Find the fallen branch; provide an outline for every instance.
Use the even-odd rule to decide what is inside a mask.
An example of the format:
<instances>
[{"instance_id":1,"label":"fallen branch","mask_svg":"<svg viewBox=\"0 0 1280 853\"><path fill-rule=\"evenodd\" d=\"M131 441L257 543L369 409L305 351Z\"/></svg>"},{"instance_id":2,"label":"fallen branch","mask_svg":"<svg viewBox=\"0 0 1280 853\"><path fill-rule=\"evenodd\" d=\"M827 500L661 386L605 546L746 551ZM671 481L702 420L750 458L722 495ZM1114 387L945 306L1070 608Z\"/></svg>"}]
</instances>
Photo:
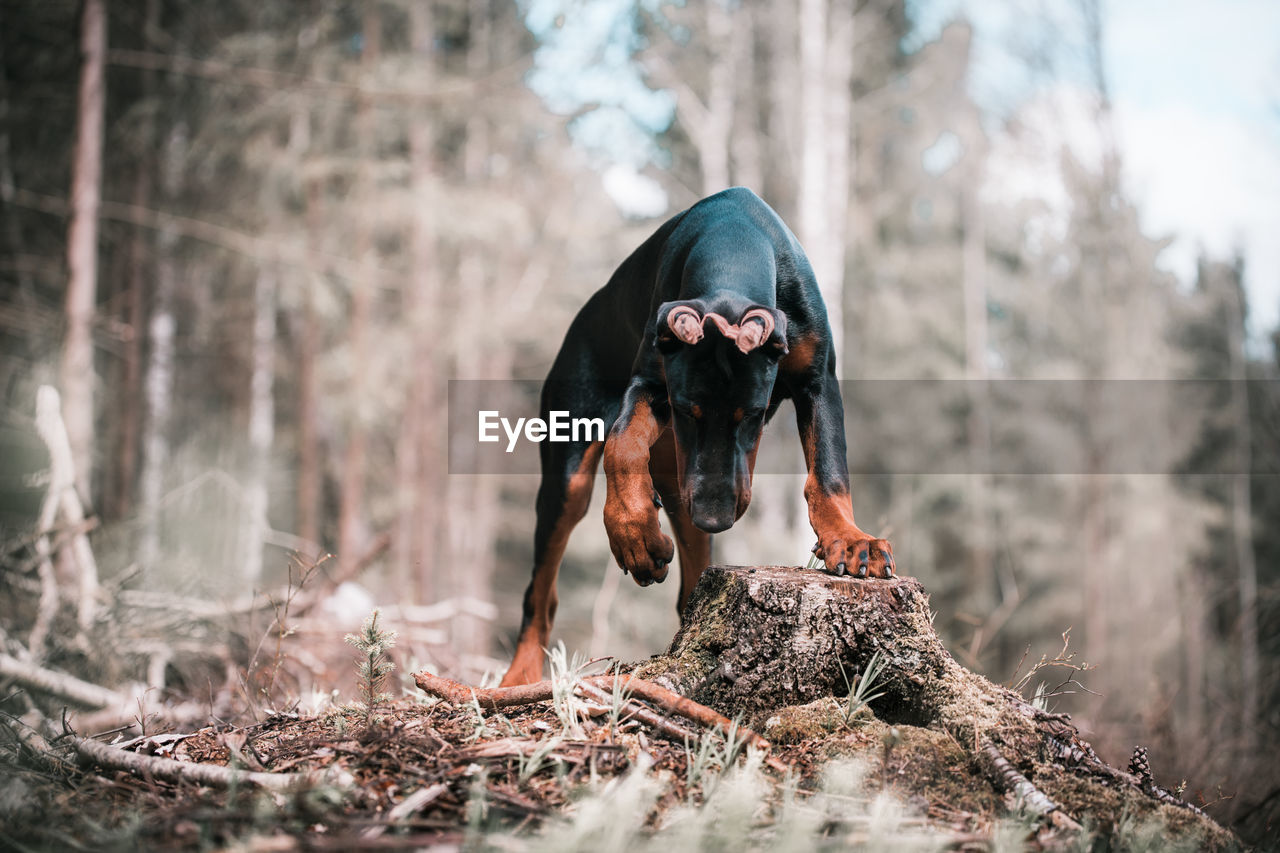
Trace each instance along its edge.
<instances>
[{"instance_id":1,"label":"fallen branch","mask_svg":"<svg viewBox=\"0 0 1280 853\"><path fill-rule=\"evenodd\" d=\"M50 694L74 704L93 709L121 707L129 704L129 698L115 691L61 672L47 669L0 653L0 677L10 679L33 691Z\"/></svg>"},{"instance_id":2,"label":"fallen branch","mask_svg":"<svg viewBox=\"0 0 1280 853\"><path fill-rule=\"evenodd\" d=\"M624 706L628 715L674 739L689 742L695 741L696 735L688 729L655 713L639 703L629 700ZM584 681L580 686L583 692L591 698L607 707L611 705L610 693Z\"/></svg>"},{"instance_id":3,"label":"fallen branch","mask_svg":"<svg viewBox=\"0 0 1280 853\"><path fill-rule=\"evenodd\" d=\"M85 710L75 712L69 716L81 730L95 731L144 718L160 717L172 724L200 720L208 714L205 706L195 702L163 703L156 700L140 686L136 684L137 693L121 692L0 653L0 678L12 681L32 692L51 695Z\"/></svg>"},{"instance_id":4,"label":"fallen branch","mask_svg":"<svg viewBox=\"0 0 1280 853\"><path fill-rule=\"evenodd\" d=\"M983 739L982 752L989 764L988 771L1005 790L1012 792L1016 801L1025 809L1049 821L1058 827L1077 831L1081 829L1079 824L1063 812L1057 804L1041 791L1010 763L990 740Z\"/></svg>"},{"instance_id":5,"label":"fallen branch","mask_svg":"<svg viewBox=\"0 0 1280 853\"><path fill-rule=\"evenodd\" d=\"M379 838L391 827L412 817L449 790L448 785L441 783L437 783L430 786L421 788L409 795L405 799L388 811L383 822L369 827L361 835L362 839L370 840Z\"/></svg>"},{"instance_id":6,"label":"fallen branch","mask_svg":"<svg viewBox=\"0 0 1280 853\"><path fill-rule=\"evenodd\" d=\"M59 608L60 598L55 571L51 559L52 550L46 537L42 537L37 541L38 571L40 590L36 618L30 632L27 645L29 653L33 660L42 660L45 656L47 641Z\"/></svg>"},{"instance_id":7,"label":"fallen branch","mask_svg":"<svg viewBox=\"0 0 1280 853\"><path fill-rule=\"evenodd\" d=\"M347 771L311 774L279 773L247 771L227 766L183 762L172 759L131 752L72 735L70 742L80 757L98 767L129 772L138 776L174 783L187 782L207 787L225 788L230 786L247 784L275 791L290 791L303 789L325 782L345 787L355 782Z\"/></svg>"},{"instance_id":8,"label":"fallen branch","mask_svg":"<svg viewBox=\"0 0 1280 853\"><path fill-rule=\"evenodd\" d=\"M35 420L37 432L46 445L50 455L50 476L49 491L40 516L42 531L49 531L58 511L74 529L85 525L86 517L75 486L75 471L69 440L60 410L60 396L53 387L45 385L38 388ZM96 599L99 583L98 568L86 534L80 533L71 537L70 550L77 568L79 592L77 610L77 619L82 636L93 624L96 614ZM39 549L44 561L53 553L46 536L39 541L44 543Z\"/></svg>"},{"instance_id":9,"label":"fallen branch","mask_svg":"<svg viewBox=\"0 0 1280 853\"><path fill-rule=\"evenodd\" d=\"M553 693L552 682L547 680L508 688L476 688L424 671L414 674L416 685L426 692L446 700L455 706L468 705L474 700L486 711L551 700ZM727 735L735 728L734 722L718 712L652 682L626 675L616 677L617 686L626 688L632 695L650 701L664 710L704 726L717 728ZM579 683L590 696L590 687L600 692L590 698L609 703L608 693L615 685L615 675L583 677ZM748 728L737 726L736 733L749 745L764 750L771 748L769 742ZM684 737L686 733L681 727L679 737ZM663 725L655 724L661 731Z\"/></svg>"}]
</instances>

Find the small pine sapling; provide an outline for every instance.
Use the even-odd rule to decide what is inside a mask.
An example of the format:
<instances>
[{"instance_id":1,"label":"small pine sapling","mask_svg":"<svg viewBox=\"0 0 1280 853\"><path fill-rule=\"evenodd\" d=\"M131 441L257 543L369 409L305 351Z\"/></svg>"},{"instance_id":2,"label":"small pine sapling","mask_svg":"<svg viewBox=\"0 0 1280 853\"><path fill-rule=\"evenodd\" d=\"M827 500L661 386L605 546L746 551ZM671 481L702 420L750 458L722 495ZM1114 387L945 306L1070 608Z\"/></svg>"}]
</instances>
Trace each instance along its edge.
<instances>
[{"instance_id":1,"label":"small pine sapling","mask_svg":"<svg viewBox=\"0 0 1280 853\"><path fill-rule=\"evenodd\" d=\"M365 706L365 721L369 722L377 705L390 700L390 696L382 691L387 677L395 669L386 652L396 644L397 632L382 629L378 623L380 611L375 609L362 625L359 633L346 635L345 640L364 655L358 666L359 684Z\"/></svg>"}]
</instances>

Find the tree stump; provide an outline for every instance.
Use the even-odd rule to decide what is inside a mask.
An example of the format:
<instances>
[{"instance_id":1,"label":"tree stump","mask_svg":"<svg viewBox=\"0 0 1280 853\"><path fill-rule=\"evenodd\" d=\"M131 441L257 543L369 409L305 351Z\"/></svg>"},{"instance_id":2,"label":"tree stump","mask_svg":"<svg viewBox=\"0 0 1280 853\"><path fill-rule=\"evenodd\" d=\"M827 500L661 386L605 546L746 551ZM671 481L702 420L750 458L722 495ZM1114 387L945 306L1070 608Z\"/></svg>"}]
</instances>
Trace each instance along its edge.
<instances>
[{"instance_id":1,"label":"tree stump","mask_svg":"<svg viewBox=\"0 0 1280 853\"><path fill-rule=\"evenodd\" d=\"M1081 816L1114 824L1125 813L1158 811L1169 826L1212 841L1207 846L1229 848L1237 841L1198 810L1155 785L1152 778L1109 767L1080 736L1068 716L1036 708L1016 693L962 667L948 653L934 629L926 592L915 578L857 579L797 568L713 566L707 569L690 599L682 624L667 652L640 665L634 673L731 717L742 716L747 725L768 736L770 717L782 709L849 694L850 684L878 651L884 666L873 689L884 694L869 705L878 721L895 726L913 726L946 731L968 752L975 767L1021 806L1058 825L1076 827Z\"/></svg>"},{"instance_id":2,"label":"tree stump","mask_svg":"<svg viewBox=\"0 0 1280 853\"><path fill-rule=\"evenodd\" d=\"M683 623L666 654L643 665L636 673L724 713L759 717L777 708L849 693L849 683L878 650L885 665L877 686L887 694L876 703L876 715L887 722L946 728L964 742L972 743L975 734L1010 729L1026 731L1034 712L1021 697L961 667L947 652L933 628L926 595L920 583L913 578L857 579L797 568L709 566L690 599Z\"/></svg>"}]
</instances>

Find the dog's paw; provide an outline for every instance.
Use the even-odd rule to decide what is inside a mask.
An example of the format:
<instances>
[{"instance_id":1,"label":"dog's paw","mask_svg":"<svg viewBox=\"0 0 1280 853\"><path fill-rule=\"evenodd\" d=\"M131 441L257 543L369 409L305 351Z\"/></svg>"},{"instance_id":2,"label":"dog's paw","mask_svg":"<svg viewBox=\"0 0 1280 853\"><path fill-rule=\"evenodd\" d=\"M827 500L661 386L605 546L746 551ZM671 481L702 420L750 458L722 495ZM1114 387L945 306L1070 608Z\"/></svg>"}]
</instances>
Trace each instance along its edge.
<instances>
[{"instance_id":1,"label":"dog's paw","mask_svg":"<svg viewBox=\"0 0 1280 853\"><path fill-rule=\"evenodd\" d=\"M645 586L662 582L666 579L674 553L674 542L661 531L656 508L651 500L637 509L628 508L620 499L606 502L605 513L605 525L612 553L623 571L630 574L638 585Z\"/></svg>"},{"instance_id":2,"label":"dog's paw","mask_svg":"<svg viewBox=\"0 0 1280 853\"><path fill-rule=\"evenodd\" d=\"M542 645L538 640L526 634L518 645L511 665L501 681L500 687L508 687L529 684L542 680L543 666L545 656Z\"/></svg>"},{"instance_id":3,"label":"dog's paw","mask_svg":"<svg viewBox=\"0 0 1280 853\"><path fill-rule=\"evenodd\" d=\"M891 578L895 576L895 566L891 544L888 540L875 538L854 527L819 532L819 539L812 551L822 561L827 572L839 576L848 573L860 578L872 577L881 578Z\"/></svg>"}]
</instances>

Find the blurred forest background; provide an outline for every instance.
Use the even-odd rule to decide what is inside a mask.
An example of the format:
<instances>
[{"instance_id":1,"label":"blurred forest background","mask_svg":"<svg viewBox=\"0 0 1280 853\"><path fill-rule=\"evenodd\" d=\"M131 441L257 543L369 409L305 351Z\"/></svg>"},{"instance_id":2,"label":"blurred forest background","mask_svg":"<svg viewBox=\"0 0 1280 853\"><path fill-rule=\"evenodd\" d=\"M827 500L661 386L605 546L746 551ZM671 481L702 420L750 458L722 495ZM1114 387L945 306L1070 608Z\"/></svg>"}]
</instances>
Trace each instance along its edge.
<instances>
[{"instance_id":1,"label":"blurred forest background","mask_svg":"<svg viewBox=\"0 0 1280 853\"><path fill-rule=\"evenodd\" d=\"M449 379L542 379L576 308L667 215L732 184L752 187L790 223L811 256L842 345L841 377L857 381L854 504L862 527L893 538L901 567L930 590L940 632L960 661L1002 683L1069 640L1088 670L1046 684L1109 761L1120 764L1136 742L1149 746L1157 779L1188 781L1224 820L1260 824L1280 802L1280 391L1275 341L1247 333L1246 256L1203 257L1193 280L1180 280L1156 264L1171 235L1143 233L1115 135L1098 0L1018 6L1030 33L1054 33L1086 71L1076 102L991 120L968 94L974 34L960 19L929 41L916 35L916 5L894 0L469 0L332 2L141 0L1 0L0 22L0 577L6 649L69 666L86 650L55 635L28 649L42 582L33 556L50 458L35 428L37 386L57 386L101 584L216 603L297 581L289 566L313 564L355 604L327 609L337 639L379 602L432 623L402 644L402 670L428 663L470 680L505 668L529 571L536 475L449 475L446 428ZM623 584L602 532L599 493L563 565L557 636L587 653L633 659L660 651L676 629L675 588ZM803 564L811 541L800 496L804 476L783 410L772 428L795 473L761 473L750 513L716 543L718 562ZM1008 411L1000 380L1071 380L1080 404ZM1118 440L1159 432L1168 470L1152 471L1112 458ZM1051 52L1028 35L1019 72L1033 91L1060 79ZM904 444L901 405L875 407L875 381L894 394L953 380L948 394L922 393ZM1109 420L1103 382L1122 379L1144 415ZM317 655L293 677L296 694L333 683ZM196 644L166 651L170 685L181 684L183 661L208 653ZM1061 188L1060 203L1015 189L1028 172ZM1213 380L1191 416L1173 380ZM1069 120L1090 144L1073 150L1044 129ZM1044 467L1061 441L1084 454L1078 468ZM154 650L123 648L120 667L154 667ZM59 578L77 578L75 551L61 550ZM881 453L919 462L875 466ZM968 460L941 470L938 455Z\"/></svg>"}]
</instances>

